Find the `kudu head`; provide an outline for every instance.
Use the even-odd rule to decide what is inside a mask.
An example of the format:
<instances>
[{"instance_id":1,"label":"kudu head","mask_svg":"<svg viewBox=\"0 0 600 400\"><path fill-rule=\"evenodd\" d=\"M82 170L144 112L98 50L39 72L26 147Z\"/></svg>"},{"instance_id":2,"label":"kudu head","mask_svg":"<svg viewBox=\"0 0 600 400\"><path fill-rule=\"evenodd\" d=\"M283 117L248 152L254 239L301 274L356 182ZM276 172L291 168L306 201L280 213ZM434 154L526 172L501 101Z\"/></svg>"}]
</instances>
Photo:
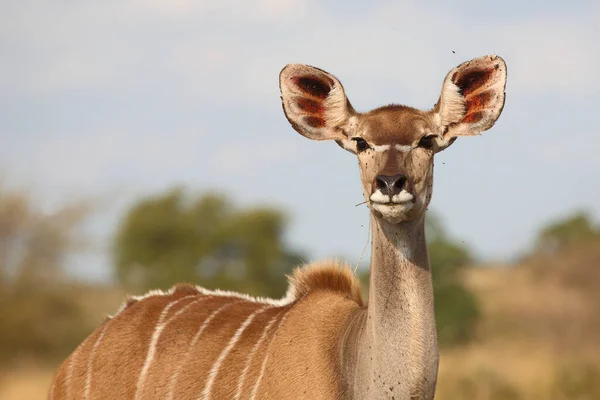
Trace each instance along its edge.
<instances>
[{"instance_id":1,"label":"kudu head","mask_svg":"<svg viewBox=\"0 0 600 400\"><path fill-rule=\"evenodd\" d=\"M492 127L502 111L505 98L506 64L500 56L485 56L461 64L449 72L443 83L440 98L432 110L424 111L401 105L389 105L364 113L356 112L347 98L342 85L336 77L320 69L306 65L292 64L286 66L280 73L280 86L284 111L287 118L296 131L308 138L316 140L334 140L343 148L357 155L365 200L376 217L395 223L422 217L431 199L432 191L434 154L450 146L458 136L469 136L476 135Z\"/></svg>"}]
</instances>

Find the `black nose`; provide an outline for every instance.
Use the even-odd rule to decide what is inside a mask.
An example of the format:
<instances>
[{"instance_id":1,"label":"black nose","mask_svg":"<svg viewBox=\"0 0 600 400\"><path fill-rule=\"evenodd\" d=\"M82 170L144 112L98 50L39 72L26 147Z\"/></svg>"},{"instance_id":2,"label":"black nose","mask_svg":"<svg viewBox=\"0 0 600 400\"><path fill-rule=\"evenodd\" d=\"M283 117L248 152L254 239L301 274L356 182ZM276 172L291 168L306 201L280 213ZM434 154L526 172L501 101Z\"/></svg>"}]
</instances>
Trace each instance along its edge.
<instances>
[{"instance_id":1,"label":"black nose","mask_svg":"<svg viewBox=\"0 0 600 400\"><path fill-rule=\"evenodd\" d=\"M407 179L405 175L397 174L392 176L380 175L376 176L376 188L380 190L383 195L393 196L400 193L403 188L405 184Z\"/></svg>"}]
</instances>

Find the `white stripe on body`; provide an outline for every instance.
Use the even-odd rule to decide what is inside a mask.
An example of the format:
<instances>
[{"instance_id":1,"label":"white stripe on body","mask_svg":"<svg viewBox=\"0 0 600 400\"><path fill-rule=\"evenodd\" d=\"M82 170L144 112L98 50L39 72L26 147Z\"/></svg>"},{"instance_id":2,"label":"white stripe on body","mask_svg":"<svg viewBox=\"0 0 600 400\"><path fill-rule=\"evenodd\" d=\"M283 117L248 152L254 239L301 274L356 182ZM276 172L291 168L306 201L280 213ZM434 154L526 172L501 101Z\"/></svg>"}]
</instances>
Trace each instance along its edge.
<instances>
[{"instance_id":1,"label":"white stripe on body","mask_svg":"<svg viewBox=\"0 0 600 400\"><path fill-rule=\"evenodd\" d=\"M253 313L243 321L242 325L236 330L233 336L222 351L213 365L209 373L208 380L201 396L205 400L210 400L212 388L222 363L238 341L242 334L257 315L271 308L269 305L265 307L261 308Z\"/></svg>"},{"instance_id":2,"label":"white stripe on body","mask_svg":"<svg viewBox=\"0 0 600 400\"><path fill-rule=\"evenodd\" d=\"M109 321L106 321L104 326L100 334L96 340L93 346L88 359L86 374L86 379L84 393L83 398L86 400L89 398L91 388L92 376L92 371L94 356L97 349L103 338L109 323Z\"/></svg>"},{"instance_id":3,"label":"white stripe on body","mask_svg":"<svg viewBox=\"0 0 600 400\"><path fill-rule=\"evenodd\" d=\"M48 396L48 400L52 400L54 399L55 381L53 381L50 388Z\"/></svg>"},{"instance_id":4,"label":"white stripe on body","mask_svg":"<svg viewBox=\"0 0 600 400\"><path fill-rule=\"evenodd\" d=\"M74 350L69 359L67 370L67 375L65 379L65 400L71 400L72 390L71 383L74 366L76 359L91 336L91 334Z\"/></svg>"},{"instance_id":5,"label":"white stripe on body","mask_svg":"<svg viewBox=\"0 0 600 400\"><path fill-rule=\"evenodd\" d=\"M265 371L266 366L268 359L270 347L274 340L278 329L283 323L287 317L289 313L289 309L288 309L277 325L276 329L269 343L265 352L265 357L261 366L260 374L259 375L251 393L250 400L255 400L257 395L260 384Z\"/></svg>"},{"instance_id":6,"label":"white stripe on body","mask_svg":"<svg viewBox=\"0 0 600 400\"><path fill-rule=\"evenodd\" d=\"M266 326L257 342L253 347L250 352L246 361L245 366L239 380L234 400L240 400L243 387L245 382L245 378L248 372L255 354L262 343L265 339L270 329L281 314L281 311L277 315L272 318Z\"/></svg>"},{"instance_id":7,"label":"white stripe on body","mask_svg":"<svg viewBox=\"0 0 600 400\"><path fill-rule=\"evenodd\" d=\"M190 357L191 353L191 349L193 349L196 344L204 331L212 320L215 317L226 308L230 306L238 303L242 301L234 301L221 306L207 317L202 324L192 340L190 344L189 349L181 363L178 364L170 380L169 386L169 390L167 400L174 400L174 394L177 381L182 366L186 364Z\"/></svg>"},{"instance_id":8,"label":"white stripe on body","mask_svg":"<svg viewBox=\"0 0 600 400\"><path fill-rule=\"evenodd\" d=\"M156 347L159 338L166 325L176 317L179 315L193 303L197 301L206 298L204 297L192 302L180 310L169 319L165 321L169 310L181 301L192 297L196 297L199 295L190 295L178 299L170 303L164 308L159 317L153 334L151 340L143 367L140 373L136 387L136 392L134 398L136 400L140 400L148 371L155 355Z\"/></svg>"}]
</instances>

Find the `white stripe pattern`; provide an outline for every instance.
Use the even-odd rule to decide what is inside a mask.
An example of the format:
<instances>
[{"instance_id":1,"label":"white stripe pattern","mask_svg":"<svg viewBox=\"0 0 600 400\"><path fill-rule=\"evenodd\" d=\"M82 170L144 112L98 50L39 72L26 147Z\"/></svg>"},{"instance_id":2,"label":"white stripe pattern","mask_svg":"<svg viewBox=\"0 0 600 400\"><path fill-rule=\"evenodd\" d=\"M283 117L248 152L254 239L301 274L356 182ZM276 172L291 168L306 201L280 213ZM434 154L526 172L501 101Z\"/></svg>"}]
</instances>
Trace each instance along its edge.
<instances>
[{"instance_id":1,"label":"white stripe pattern","mask_svg":"<svg viewBox=\"0 0 600 400\"><path fill-rule=\"evenodd\" d=\"M266 306L261 308L253 313L243 321L242 325L237 329L233 336L220 354L209 372L208 379L202 394L202 399L206 400L210 400L212 388L222 363L238 341L242 334L257 315L273 307Z\"/></svg>"},{"instance_id":2,"label":"white stripe pattern","mask_svg":"<svg viewBox=\"0 0 600 400\"><path fill-rule=\"evenodd\" d=\"M175 388L179 374L183 365L185 365L189 359L192 350L198 341L202 334L214 317L215 317L226 308L232 305L239 303L241 301L235 301L223 305L209 315L204 321L195 335L190 344L188 352L184 358L181 363L178 364L170 380L169 386L169 390L167 400L173 400L174 396Z\"/></svg>"},{"instance_id":3,"label":"white stripe pattern","mask_svg":"<svg viewBox=\"0 0 600 400\"><path fill-rule=\"evenodd\" d=\"M275 335L280 326L283 324L288 315L289 309L288 309L283 316L277 326L272 338L267 347L265 357L261 366L261 370L251 394L250 400L255 400L262 378L264 374L268 359L269 353L270 348L275 338Z\"/></svg>"},{"instance_id":4,"label":"white stripe pattern","mask_svg":"<svg viewBox=\"0 0 600 400\"><path fill-rule=\"evenodd\" d=\"M75 349L69 359L67 371L67 375L65 379L65 399L70 400L72 391L71 384L72 377L74 366L76 359L79 355L82 349L88 341L91 335L90 335Z\"/></svg>"},{"instance_id":5,"label":"white stripe pattern","mask_svg":"<svg viewBox=\"0 0 600 400\"><path fill-rule=\"evenodd\" d=\"M409 145L404 145L396 144L395 146L396 150L397 150L401 152L407 152L412 150L413 148L413 146Z\"/></svg>"},{"instance_id":6,"label":"white stripe pattern","mask_svg":"<svg viewBox=\"0 0 600 400\"><path fill-rule=\"evenodd\" d=\"M107 321L100 334L96 340L93 346L88 359L85 386L83 399L88 399L90 394L92 378L92 374L93 362L95 353L101 342L108 326L109 322Z\"/></svg>"},{"instance_id":7,"label":"white stripe pattern","mask_svg":"<svg viewBox=\"0 0 600 400\"><path fill-rule=\"evenodd\" d=\"M170 319L165 322L165 319L170 309L181 301L188 298L197 297L197 295L191 295L189 296L185 296L170 303L164 308L159 317L153 334L151 340L143 367L140 373L136 387L135 400L140 400L148 371L154 357L158 340L165 326L175 317L180 314L176 314ZM185 307L178 313L180 313L187 307Z\"/></svg>"},{"instance_id":8,"label":"white stripe pattern","mask_svg":"<svg viewBox=\"0 0 600 400\"><path fill-rule=\"evenodd\" d=\"M48 400L53 400L54 398L55 381L53 381L51 385L48 397Z\"/></svg>"},{"instance_id":9,"label":"white stripe pattern","mask_svg":"<svg viewBox=\"0 0 600 400\"><path fill-rule=\"evenodd\" d=\"M262 343L265 339L270 329L281 314L281 311L271 319L264 329L260 337L257 342L253 347L250 352L246 361L245 366L239 380L234 400L240 400L243 387L245 382L245 378L248 372L255 354Z\"/></svg>"},{"instance_id":10,"label":"white stripe pattern","mask_svg":"<svg viewBox=\"0 0 600 400\"><path fill-rule=\"evenodd\" d=\"M377 152L384 152L390 149L390 145L388 144L384 145L371 145L372 149Z\"/></svg>"}]
</instances>

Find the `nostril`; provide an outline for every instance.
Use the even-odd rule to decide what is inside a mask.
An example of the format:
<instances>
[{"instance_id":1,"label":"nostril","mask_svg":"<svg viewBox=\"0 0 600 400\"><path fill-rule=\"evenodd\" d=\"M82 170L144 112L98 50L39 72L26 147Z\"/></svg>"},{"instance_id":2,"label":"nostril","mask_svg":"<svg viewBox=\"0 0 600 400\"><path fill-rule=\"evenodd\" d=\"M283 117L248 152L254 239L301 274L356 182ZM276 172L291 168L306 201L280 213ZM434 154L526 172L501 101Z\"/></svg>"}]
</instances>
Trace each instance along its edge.
<instances>
[{"instance_id":1,"label":"nostril","mask_svg":"<svg viewBox=\"0 0 600 400\"><path fill-rule=\"evenodd\" d=\"M376 185L377 189L383 190L387 189L388 186L386 181L383 179L379 177L377 177L376 180Z\"/></svg>"},{"instance_id":2,"label":"nostril","mask_svg":"<svg viewBox=\"0 0 600 400\"><path fill-rule=\"evenodd\" d=\"M399 177L394 183L394 188L400 190L402 190L406 182L407 178L405 177Z\"/></svg>"}]
</instances>

